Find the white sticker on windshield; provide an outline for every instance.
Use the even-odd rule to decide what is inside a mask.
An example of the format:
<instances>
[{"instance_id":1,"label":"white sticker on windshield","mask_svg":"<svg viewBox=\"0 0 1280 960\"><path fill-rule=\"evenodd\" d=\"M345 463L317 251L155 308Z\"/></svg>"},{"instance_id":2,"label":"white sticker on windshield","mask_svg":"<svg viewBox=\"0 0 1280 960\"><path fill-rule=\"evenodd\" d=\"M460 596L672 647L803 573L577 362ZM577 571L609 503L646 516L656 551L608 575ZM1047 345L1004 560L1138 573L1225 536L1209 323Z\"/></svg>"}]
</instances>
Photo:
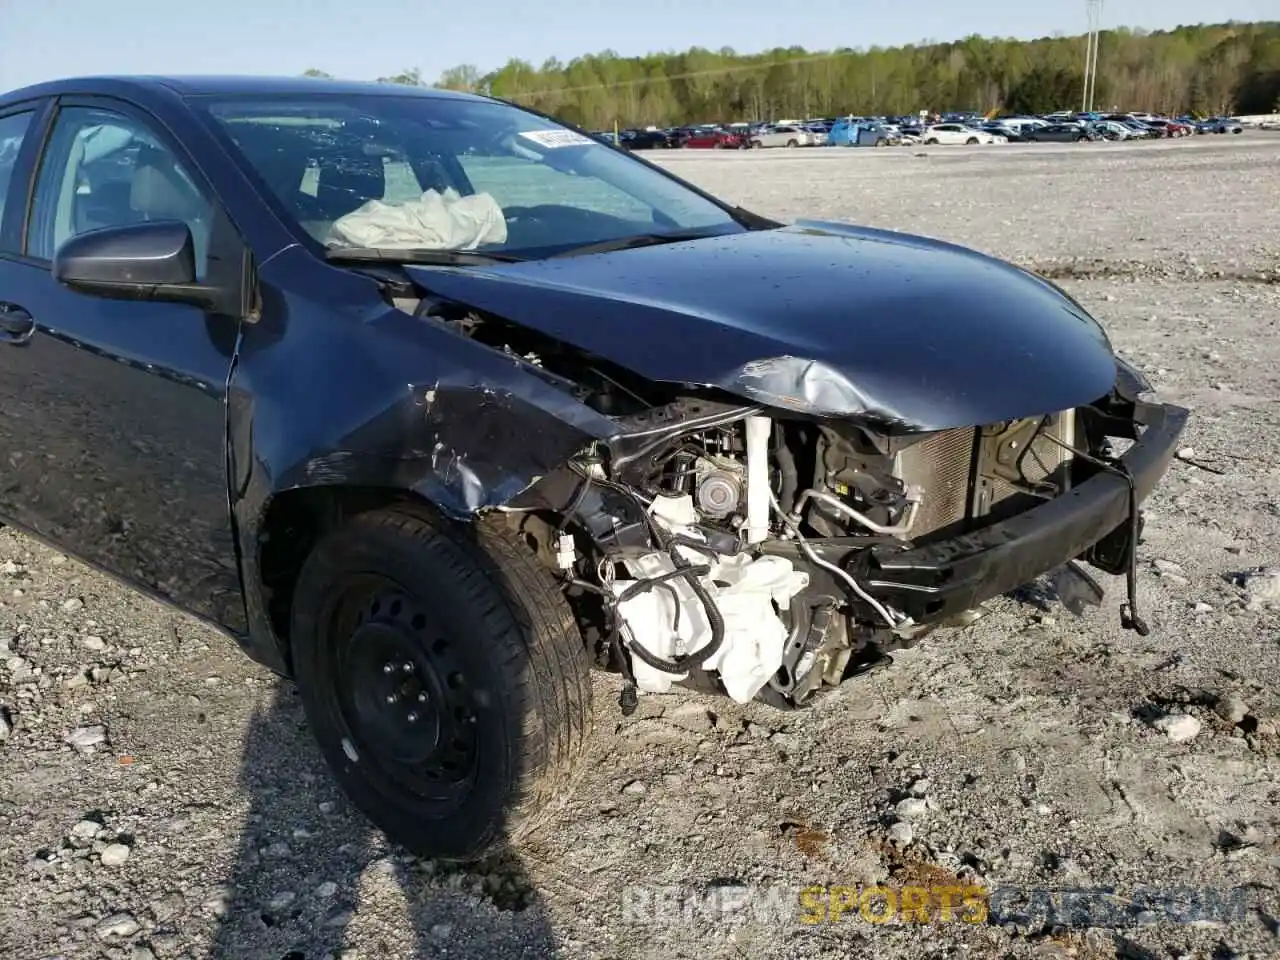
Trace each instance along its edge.
<instances>
[{"instance_id":1,"label":"white sticker on windshield","mask_svg":"<svg viewBox=\"0 0 1280 960\"><path fill-rule=\"evenodd\" d=\"M567 130L543 130L522 132L520 136L546 148L557 148L570 146L589 145L597 143L589 137Z\"/></svg>"}]
</instances>

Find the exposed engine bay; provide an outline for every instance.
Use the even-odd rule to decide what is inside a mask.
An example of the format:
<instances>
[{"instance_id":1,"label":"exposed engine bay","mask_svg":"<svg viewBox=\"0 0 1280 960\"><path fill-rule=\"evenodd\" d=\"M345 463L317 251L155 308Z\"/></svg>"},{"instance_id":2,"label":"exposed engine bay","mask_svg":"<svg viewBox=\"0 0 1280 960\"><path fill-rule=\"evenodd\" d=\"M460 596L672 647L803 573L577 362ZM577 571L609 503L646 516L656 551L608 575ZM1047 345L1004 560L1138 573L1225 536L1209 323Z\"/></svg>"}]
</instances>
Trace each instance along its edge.
<instances>
[{"instance_id":1,"label":"exposed engine bay","mask_svg":"<svg viewBox=\"0 0 1280 960\"><path fill-rule=\"evenodd\" d=\"M1075 411L1002 425L894 440L851 425L784 419L742 408L657 433L640 450L573 465L582 480L571 516L582 525L591 546L584 547L566 528L557 542L557 562L582 588L607 590L614 659L629 659L637 690L660 693L696 674L713 674L729 697L744 703L759 696L780 706L795 706L823 686L838 685L871 641L878 648L915 640L928 628L871 595L851 570L819 555L808 539L849 538L848 553L856 553L860 543L911 542L954 535L1061 493L1070 484L1070 456L1058 440L1070 445Z\"/></svg>"},{"instance_id":2,"label":"exposed engine bay","mask_svg":"<svg viewBox=\"0 0 1280 960\"><path fill-rule=\"evenodd\" d=\"M865 563L873 548L895 550L962 537L1064 494L1080 478L1107 468L1107 430L1085 426L1108 420L1103 411L1088 407L974 427L927 432L896 430L890 425L807 416L703 389L650 383L515 325L429 300L412 304L410 312L442 322L464 336L486 342L619 424L615 437L594 443L501 510L548 566L556 571L599 664L620 670L624 677L623 710L634 709L636 692L666 692L676 682L790 709L887 659L884 651L911 644L936 627L975 619L915 617L875 592Z\"/></svg>"}]
</instances>

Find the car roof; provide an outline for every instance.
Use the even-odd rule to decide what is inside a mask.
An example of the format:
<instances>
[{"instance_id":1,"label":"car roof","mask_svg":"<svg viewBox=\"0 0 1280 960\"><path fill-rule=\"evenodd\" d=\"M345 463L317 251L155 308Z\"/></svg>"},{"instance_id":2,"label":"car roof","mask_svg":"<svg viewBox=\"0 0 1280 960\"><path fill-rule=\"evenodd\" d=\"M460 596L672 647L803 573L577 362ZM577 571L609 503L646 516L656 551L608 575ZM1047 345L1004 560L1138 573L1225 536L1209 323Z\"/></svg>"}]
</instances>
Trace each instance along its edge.
<instances>
[{"instance_id":1,"label":"car roof","mask_svg":"<svg viewBox=\"0 0 1280 960\"><path fill-rule=\"evenodd\" d=\"M473 94L387 82L357 81L302 76L200 75L106 75L63 78L34 85L0 94L0 100L15 100L64 94L108 93L127 94L175 94L180 97L251 95L282 96L312 93L339 95L391 95L459 99L484 99Z\"/></svg>"}]
</instances>

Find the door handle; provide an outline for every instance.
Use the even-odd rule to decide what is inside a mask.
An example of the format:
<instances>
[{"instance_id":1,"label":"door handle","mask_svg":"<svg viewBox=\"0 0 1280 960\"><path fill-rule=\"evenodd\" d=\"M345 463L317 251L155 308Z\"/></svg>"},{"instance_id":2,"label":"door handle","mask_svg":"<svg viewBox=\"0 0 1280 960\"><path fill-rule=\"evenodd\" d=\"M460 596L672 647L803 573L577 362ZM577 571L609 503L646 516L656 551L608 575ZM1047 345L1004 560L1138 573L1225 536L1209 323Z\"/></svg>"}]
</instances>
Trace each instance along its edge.
<instances>
[{"instance_id":1,"label":"door handle","mask_svg":"<svg viewBox=\"0 0 1280 960\"><path fill-rule=\"evenodd\" d=\"M23 345L30 341L35 332L36 326L34 318L24 309L14 304L0 302L0 343L5 343L13 345Z\"/></svg>"}]
</instances>

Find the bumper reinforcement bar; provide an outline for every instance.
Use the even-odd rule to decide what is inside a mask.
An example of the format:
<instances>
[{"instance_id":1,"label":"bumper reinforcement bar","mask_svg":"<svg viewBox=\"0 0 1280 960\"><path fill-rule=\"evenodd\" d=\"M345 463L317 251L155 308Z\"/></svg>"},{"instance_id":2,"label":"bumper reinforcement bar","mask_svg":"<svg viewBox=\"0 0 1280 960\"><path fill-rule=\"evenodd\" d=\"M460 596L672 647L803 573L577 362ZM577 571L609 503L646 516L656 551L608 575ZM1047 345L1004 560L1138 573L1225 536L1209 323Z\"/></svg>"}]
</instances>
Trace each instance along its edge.
<instances>
[{"instance_id":1,"label":"bumper reinforcement bar","mask_svg":"<svg viewBox=\"0 0 1280 960\"><path fill-rule=\"evenodd\" d=\"M1140 524L1139 504L1146 499L1168 468L1190 413L1182 407L1138 402L1133 420L1146 429L1126 453L1115 461L1098 461L1100 472L1060 496L1023 513L974 532L938 542L897 550L887 543L872 548L864 582L869 592L921 623L941 620L1012 590L1073 559L1092 560L1091 551L1100 541L1121 539L1129 599L1122 610L1122 623L1145 636L1148 627L1135 610L1136 570L1134 557ZM1095 562L1110 573L1120 571Z\"/></svg>"}]
</instances>

